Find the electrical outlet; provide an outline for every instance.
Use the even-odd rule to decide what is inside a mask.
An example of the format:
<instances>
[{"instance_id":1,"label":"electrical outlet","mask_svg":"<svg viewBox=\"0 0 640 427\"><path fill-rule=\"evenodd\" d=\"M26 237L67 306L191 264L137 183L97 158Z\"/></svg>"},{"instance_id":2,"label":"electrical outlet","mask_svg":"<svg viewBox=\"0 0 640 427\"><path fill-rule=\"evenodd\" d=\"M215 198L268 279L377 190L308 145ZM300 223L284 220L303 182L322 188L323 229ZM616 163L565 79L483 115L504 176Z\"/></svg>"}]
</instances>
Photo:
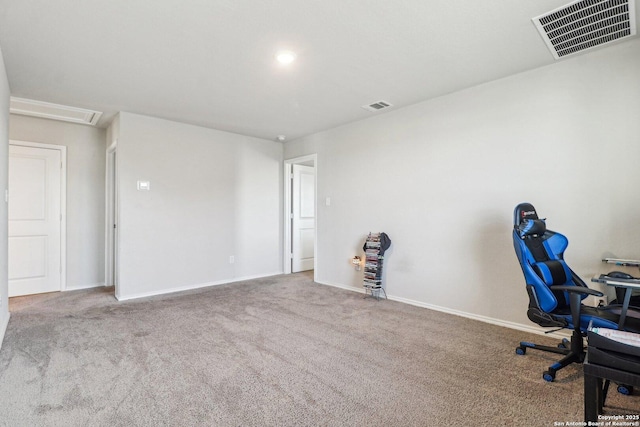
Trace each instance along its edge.
<instances>
[{"instance_id":1,"label":"electrical outlet","mask_svg":"<svg viewBox=\"0 0 640 427\"><path fill-rule=\"evenodd\" d=\"M229 262L230 264L234 264L235 260L235 258L232 254L229 258Z\"/></svg>"},{"instance_id":2,"label":"electrical outlet","mask_svg":"<svg viewBox=\"0 0 640 427\"><path fill-rule=\"evenodd\" d=\"M605 295L601 296L603 297L589 296L584 302L585 305L596 307L605 306L609 305L608 304L608 297Z\"/></svg>"}]
</instances>

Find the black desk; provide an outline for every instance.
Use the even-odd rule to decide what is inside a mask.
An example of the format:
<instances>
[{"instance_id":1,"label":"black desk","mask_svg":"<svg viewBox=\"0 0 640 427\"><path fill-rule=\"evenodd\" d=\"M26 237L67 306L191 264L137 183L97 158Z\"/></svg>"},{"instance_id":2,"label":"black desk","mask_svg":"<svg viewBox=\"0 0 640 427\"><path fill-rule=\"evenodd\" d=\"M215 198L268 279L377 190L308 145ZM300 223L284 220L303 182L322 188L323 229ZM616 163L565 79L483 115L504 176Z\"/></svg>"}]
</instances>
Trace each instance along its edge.
<instances>
[{"instance_id":1,"label":"black desk","mask_svg":"<svg viewBox=\"0 0 640 427\"><path fill-rule=\"evenodd\" d=\"M598 421L598 415L602 413L607 390L602 380L609 380L621 384L630 385L636 387L640 387L640 375L605 366L588 363L588 354L583 363L584 375L584 410L585 422L594 421Z\"/></svg>"},{"instance_id":2,"label":"black desk","mask_svg":"<svg viewBox=\"0 0 640 427\"><path fill-rule=\"evenodd\" d=\"M594 282L603 283L609 286L613 286L617 288L623 288L625 289L623 302L620 314L620 317L618 325L618 330L624 330L623 326L625 321L629 305L632 292L633 289L640 289L640 279L628 279L612 278L605 275L607 274L602 274L597 277L593 277L590 281Z\"/></svg>"}]
</instances>

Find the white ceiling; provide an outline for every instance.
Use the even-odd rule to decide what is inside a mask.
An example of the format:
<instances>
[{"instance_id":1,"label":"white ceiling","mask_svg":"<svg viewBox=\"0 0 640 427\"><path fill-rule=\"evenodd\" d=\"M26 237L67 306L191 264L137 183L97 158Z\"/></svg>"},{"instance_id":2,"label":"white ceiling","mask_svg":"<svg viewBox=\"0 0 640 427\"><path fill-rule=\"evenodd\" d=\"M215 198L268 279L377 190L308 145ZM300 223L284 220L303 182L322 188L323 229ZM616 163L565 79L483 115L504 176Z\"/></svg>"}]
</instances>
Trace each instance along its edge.
<instances>
[{"instance_id":1,"label":"white ceiling","mask_svg":"<svg viewBox=\"0 0 640 427\"><path fill-rule=\"evenodd\" d=\"M272 140L282 133L289 140L375 115L360 107L383 99L395 105L386 112L451 92L555 62L530 19L566 4L569 0L464 0L39 0L0 0L0 43L13 96L105 111L99 124L104 127L117 111L128 111ZM296 51L298 59L288 69L277 64L273 55L282 48Z\"/></svg>"}]
</instances>

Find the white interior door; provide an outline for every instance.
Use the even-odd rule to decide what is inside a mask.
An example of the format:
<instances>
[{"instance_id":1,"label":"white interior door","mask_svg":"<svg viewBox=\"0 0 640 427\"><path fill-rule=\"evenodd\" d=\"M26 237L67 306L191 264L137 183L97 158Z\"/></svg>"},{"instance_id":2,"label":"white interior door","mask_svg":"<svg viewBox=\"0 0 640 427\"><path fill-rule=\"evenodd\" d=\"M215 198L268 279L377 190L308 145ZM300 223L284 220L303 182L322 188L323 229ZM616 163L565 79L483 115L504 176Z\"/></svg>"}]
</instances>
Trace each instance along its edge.
<instances>
[{"instance_id":1,"label":"white interior door","mask_svg":"<svg viewBox=\"0 0 640 427\"><path fill-rule=\"evenodd\" d=\"M294 164L293 169L292 196L292 272L296 272L314 269L315 205L315 172L313 167Z\"/></svg>"},{"instance_id":2,"label":"white interior door","mask_svg":"<svg viewBox=\"0 0 640 427\"><path fill-rule=\"evenodd\" d=\"M11 145L9 150L8 251L8 276L9 297L61 290L61 222L62 218L61 201L61 150Z\"/></svg>"},{"instance_id":3,"label":"white interior door","mask_svg":"<svg viewBox=\"0 0 640 427\"><path fill-rule=\"evenodd\" d=\"M118 245L117 215L118 209L117 166L116 157L117 155L116 142L107 150L106 157L106 214L105 277L105 284L108 286L116 286L116 295L118 295L117 270L117 263L118 259L117 255Z\"/></svg>"}]
</instances>

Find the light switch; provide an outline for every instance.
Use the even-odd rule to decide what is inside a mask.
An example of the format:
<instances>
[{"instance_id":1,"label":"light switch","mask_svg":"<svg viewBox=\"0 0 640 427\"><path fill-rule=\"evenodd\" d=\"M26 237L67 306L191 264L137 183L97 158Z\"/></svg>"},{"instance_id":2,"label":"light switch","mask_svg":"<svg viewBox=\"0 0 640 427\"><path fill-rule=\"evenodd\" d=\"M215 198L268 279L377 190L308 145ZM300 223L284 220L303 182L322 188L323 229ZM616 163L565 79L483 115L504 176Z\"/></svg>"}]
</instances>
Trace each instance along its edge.
<instances>
[{"instance_id":1,"label":"light switch","mask_svg":"<svg viewBox=\"0 0 640 427\"><path fill-rule=\"evenodd\" d=\"M331 204L331 199L330 197L326 197L325 201L325 205L328 206L332 205Z\"/></svg>"},{"instance_id":2,"label":"light switch","mask_svg":"<svg viewBox=\"0 0 640 427\"><path fill-rule=\"evenodd\" d=\"M137 181L137 189L140 191L149 191L150 189L150 182L148 181L139 181L141 180Z\"/></svg>"}]
</instances>

